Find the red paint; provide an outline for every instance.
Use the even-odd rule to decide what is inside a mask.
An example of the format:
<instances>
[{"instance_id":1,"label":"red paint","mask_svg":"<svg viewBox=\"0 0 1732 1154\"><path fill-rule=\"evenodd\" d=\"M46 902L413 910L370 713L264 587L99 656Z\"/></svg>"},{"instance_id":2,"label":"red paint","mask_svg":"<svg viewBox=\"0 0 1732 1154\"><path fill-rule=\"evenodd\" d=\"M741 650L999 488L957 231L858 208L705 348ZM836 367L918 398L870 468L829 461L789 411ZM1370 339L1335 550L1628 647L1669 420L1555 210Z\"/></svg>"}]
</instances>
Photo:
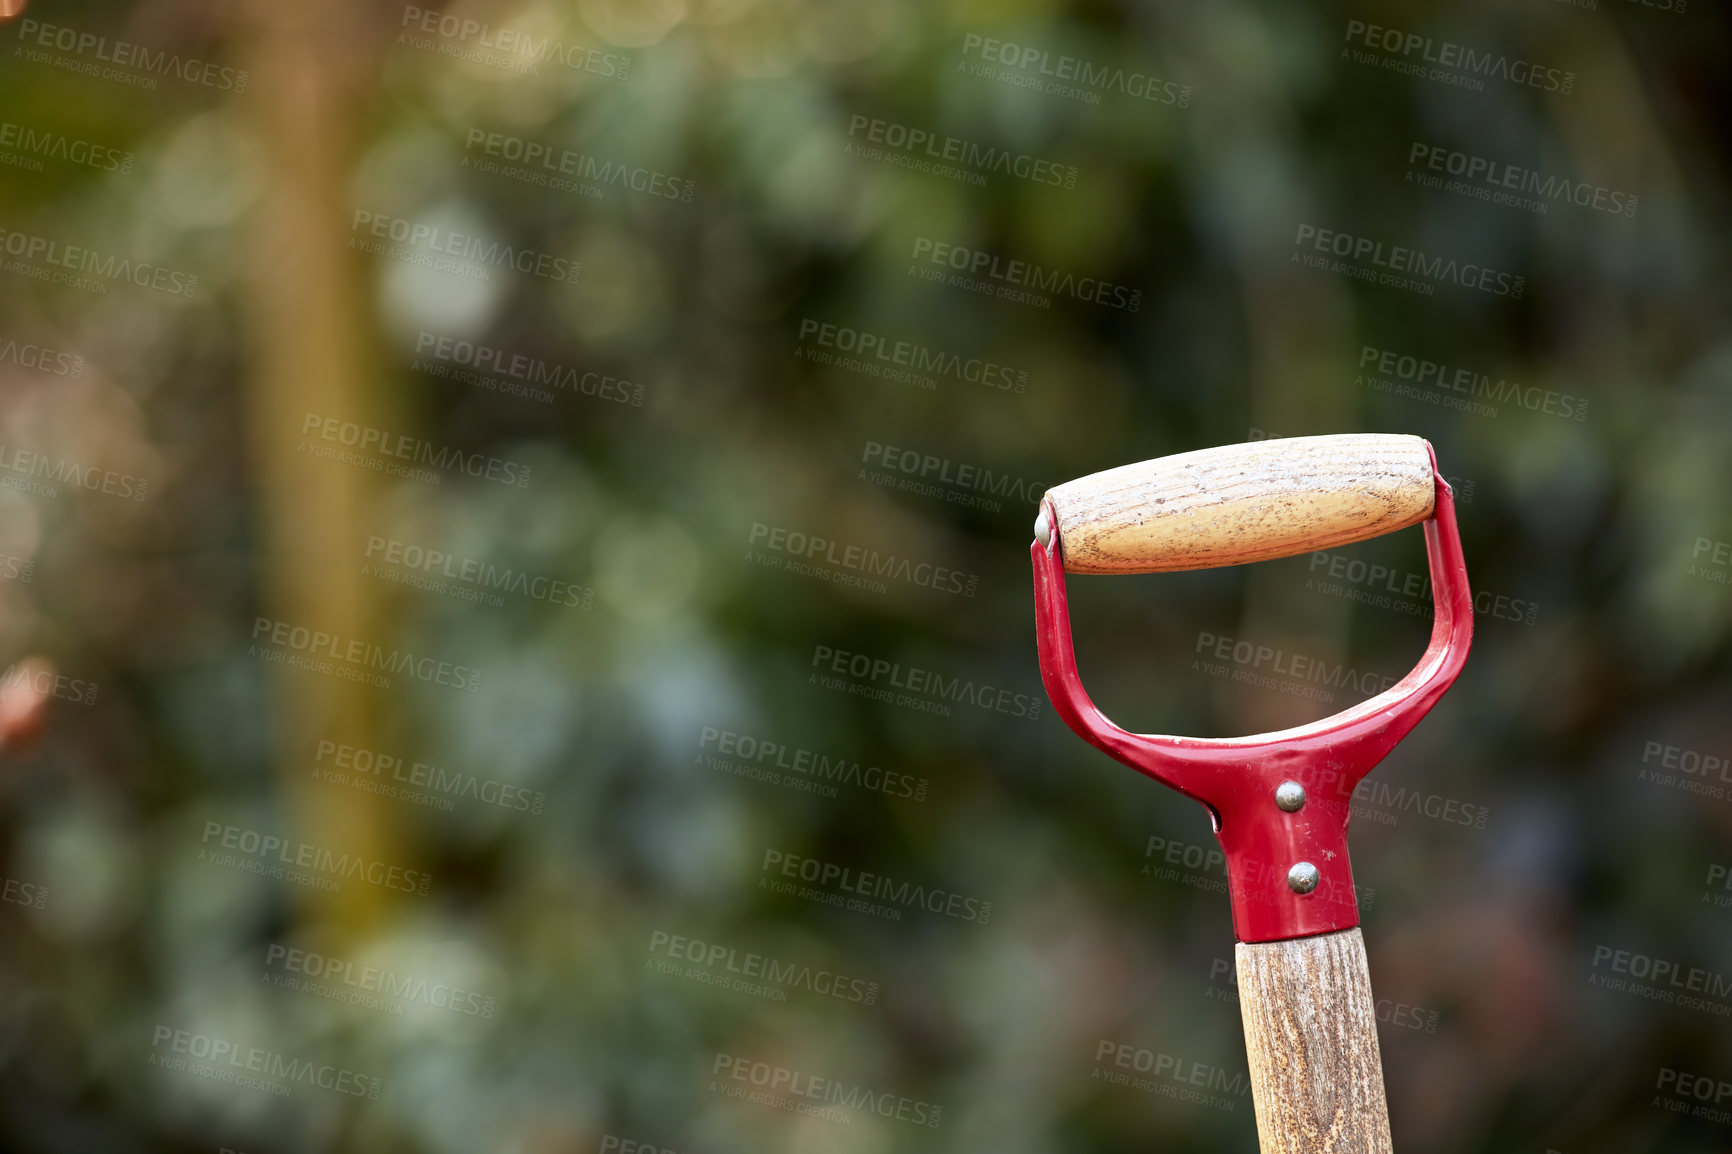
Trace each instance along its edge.
<instances>
[{"instance_id":1,"label":"red paint","mask_svg":"<svg viewBox=\"0 0 1732 1154\"><path fill-rule=\"evenodd\" d=\"M1280 940L1348 929L1360 923L1345 838L1352 790L1434 706L1460 672L1472 640L1473 606L1454 513L1453 492L1438 471L1432 452L1437 497L1432 517L1423 523L1434 595L1434 623L1429 646L1415 669L1390 690L1326 719L1283 731L1241 738L1205 739L1128 733L1111 722L1092 703L1079 678L1073 649L1063 568L1057 548L1032 543L1038 642L1043 682L1058 713L1077 734L1115 758L1211 808L1218 817L1217 835L1225 853L1236 937L1245 942ZM1287 881L1288 868L1299 861L1313 862L1322 877L1316 889L1305 895L1294 894ZM1309 800L1297 813L1285 813L1274 803L1275 788L1286 779L1303 784ZM1047 509L1053 545L1058 545L1057 516Z\"/></svg>"}]
</instances>

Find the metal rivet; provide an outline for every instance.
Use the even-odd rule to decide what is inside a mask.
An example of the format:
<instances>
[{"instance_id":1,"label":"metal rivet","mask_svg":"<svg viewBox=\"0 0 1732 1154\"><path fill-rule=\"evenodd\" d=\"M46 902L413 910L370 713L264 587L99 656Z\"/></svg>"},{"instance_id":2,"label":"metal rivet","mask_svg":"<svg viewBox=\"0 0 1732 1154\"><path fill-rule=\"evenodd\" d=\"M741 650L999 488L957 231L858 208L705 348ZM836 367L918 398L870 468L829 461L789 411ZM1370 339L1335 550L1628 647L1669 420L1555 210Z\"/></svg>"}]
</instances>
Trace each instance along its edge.
<instances>
[{"instance_id":1,"label":"metal rivet","mask_svg":"<svg viewBox=\"0 0 1732 1154\"><path fill-rule=\"evenodd\" d=\"M1036 539L1041 546L1046 547L1050 545L1051 537L1051 528L1049 524L1045 507L1043 506L1034 525L1034 534Z\"/></svg>"},{"instance_id":2,"label":"metal rivet","mask_svg":"<svg viewBox=\"0 0 1732 1154\"><path fill-rule=\"evenodd\" d=\"M1290 887L1296 894L1308 894L1316 888L1320 879L1319 870L1310 862L1299 862L1289 870L1288 881Z\"/></svg>"},{"instance_id":3,"label":"metal rivet","mask_svg":"<svg viewBox=\"0 0 1732 1154\"><path fill-rule=\"evenodd\" d=\"M1289 780L1281 783L1275 791L1275 800L1279 808L1290 813L1297 812L1306 804L1306 794L1302 784Z\"/></svg>"}]
</instances>

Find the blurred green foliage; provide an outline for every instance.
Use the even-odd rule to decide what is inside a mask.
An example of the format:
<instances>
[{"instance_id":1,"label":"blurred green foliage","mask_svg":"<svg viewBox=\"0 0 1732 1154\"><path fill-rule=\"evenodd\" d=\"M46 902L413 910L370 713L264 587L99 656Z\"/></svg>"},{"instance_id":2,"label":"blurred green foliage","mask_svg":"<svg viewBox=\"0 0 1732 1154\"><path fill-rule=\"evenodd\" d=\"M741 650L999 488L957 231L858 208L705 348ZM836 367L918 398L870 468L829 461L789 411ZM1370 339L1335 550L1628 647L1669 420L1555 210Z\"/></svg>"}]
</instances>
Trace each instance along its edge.
<instances>
[{"instance_id":1,"label":"blurred green foliage","mask_svg":"<svg viewBox=\"0 0 1732 1154\"><path fill-rule=\"evenodd\" d=\"M1396 1143L1405 1151L1723 1151L1732 1132L1663 1084L1667 1069L1732 1082L1724 1012L1604 988L1615 949L1722 974L1731 946L1727 797L1653 780L1669 758L1728 755L1728 435L1724 12L1621 1L1468 6L628 0L453 6L447 35L436 11L36 1L0 29L0 122L32 137L1 140L0 333L0 448L149 481L138 501L70 483L32 492L14 463L0 492L0 551L30 567L0 584L7 663L40 653L96 697L54 700L45 737L4 772L6 877L46 899L0 905L1 1132L16 1150L609 1151L1070 1151L1253 1149L1255 1131L1230 971L1231 925L1204 813L1090 751L1052 716L953 703L949 717L822 683L839 651L1041 699L1025 552L1034 500L1045 485L1129 461L1262 436L1389 429L1428 436L1457 488L1469 565L1485 611L1458 687L1372 779L1410 793L1366 801L1353 835ZM1203 735L1273 729L1345 706L1210 675L1202 634L1248 640L1381 676L1400 676L1424 646L1429 607L1301 557L1237 570L1071 583L1078 655L1095 699L1130 729ZM446 468L429 484L309 454L319 430L280 419L299 379L398 435L529 469L522 488ZM353 612L363 643L483 671L474 693L408 675L374 690L260 657L259 618L327 630ZM1495 79L1478 92L1352 58L1354 20L1573 72L1569 94ZM1304 225L1522 276L1520 298L1434 282L1428 294L1305 266ZM1431 147L1639 198L1634 216L1553 199L1536 212L1421 183ZM1137 290L1134 310L1056 293L1044 308L921 278L937 244ZM775 890L779 853L960 895L973 917L907 907L876 917ZM937 1126L854 1111L841 1122L729 1097L752 1061L943 1110ZM210 822L432 875L427 895L268 876ZM287 1095L176 1067L175 1030L379 1080L378 1098L296 1081ZM356 703L356 725L411 778L395 798L331 771L298 699ZM192 297L124 281L50 284L34 237L197 276ZM966 593L901 579L850 585L849 547L954 570ZM242 92L122 63L120 41L249 72ZM528 591L477 599L466 561L575 585L578 606ZM1415 532L1341 551L1400 574L1424 567ZM1169 1059L1148 1093L1107 1081L1119 1044ZM1436 382L1457 371L1522 388L1478 412ZM330 525L337 556L283 550L274 525ZM861 768L861 781L815 791L797 751ZM340 227L300 234L282 214L300 186ZM3 341L82 357L78 374L26 365ZM365 253L373 219L440 231ZM444 567L385 562L374 538L447 554ZM804 560L767 548L773 529L837 543ZM1057 183L992 169L989 150L1042 161ZM897 380L898 341L953 367ZM277 315L343 285L363 307ZM886 445L944 463L912 488ZM1379 368L1381 351L1438 365L1430 382ZM331 621L293 617L293 589L330 597ZM724 731L784 750L725 758ZM474 260L497 244L532 254L528 266ZM1135 81L1045 84L1079 67ZM536 260L582 265L569 283L533 272ZM565 51L529 66L522 46L549 38ZM131 82L80 71L104 54Z\"/></svg>"}]
</instances>

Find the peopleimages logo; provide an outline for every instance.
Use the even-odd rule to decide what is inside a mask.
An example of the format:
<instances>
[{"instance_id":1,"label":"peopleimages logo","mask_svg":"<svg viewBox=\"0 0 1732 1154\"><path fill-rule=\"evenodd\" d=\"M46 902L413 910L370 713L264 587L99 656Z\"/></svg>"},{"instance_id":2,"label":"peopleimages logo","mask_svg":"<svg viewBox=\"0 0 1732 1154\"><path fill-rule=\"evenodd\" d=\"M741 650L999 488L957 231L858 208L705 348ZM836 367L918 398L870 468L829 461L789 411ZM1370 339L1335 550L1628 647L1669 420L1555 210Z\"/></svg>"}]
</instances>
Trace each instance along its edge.
<instances>
[{"instance_id":1,"label":"peopleimages logo","mask_svg":"<svg viewBox=\"0 0 1732 1154\"><path fill-rule=\"evenodd\" d=\"M482 453L469 453L408 435L309 412L304 415L300 432L305 439L311 433L328 445L302 439L296 449L321 459L333 459L378 471L438 484L440 475L414 466L427 466L516 487L528 487L532 467L492 457ZM357 452L340 452L327 446L340 446Z\"/></svg>"},{"instance_id":2,"label":"peopleimages logo","mask_svg":"<svg viewBox=\"0 0 1732 1154\"><path fill-rule=\"evenodd\" d=\"M754 521L748 536L747 560L843 584L856 584L875 592L886 592L885 580L901 581L923 588L972 598L977 592L980 577L944 566L891 554L881 554L877 550L787 528ZM790 564L782 559L795 558Z\"/></svg>"},{"instance_id":3,"label":"peopleimages logo","mask_svg":"<svg viewBox=\"0 0 1732 1154\"><path fill-rule=\"evenodd\" d=\"M1437 1034L1442 1012L1386 998L1375 1000L1374 1017L1379 1024L1432 1035ZM1238 980L1235 962L1223 957L1217 957L1211 960L1209 984L1205 989L1205 997L1221 1001L1238 1001Z\"/></svg>"},{"instance_id":4,"label":"peopleimages logo","mask_svg":"<svg viewBox=\"0 0 1732 1154\"><path fill-rule=\"evenodd\" d=\"M864 444L858 478L879 485L966 506L998 512L1004 503L993 498L1004 497L1016 502L1034 502L1048 489L1047 485L983 467L868 439Z\"/></svg>"},{"instance_id":5,"label":"peopleimages logo","mask_svg":"<svg viewBox=\"0 0 1732 1154\"><path fill-rule=\"evenodd\" d=\"M1495 379L1480 371L1365 344L1360 351L1356 383L1381 391L1492 417L1498 416L1496 405L1513 404L1527 410L1578 422L1585 420L1591 403L1587 398L1543 388L1501 376Z\"/></svg>"},{"instance_id":6,"label":"peopleimages logo","mask_svg":"<svg viewBox=\"0 0 1732 1154\"><path fill-rule=\"evenodd\" d=\"M595 591L588 586L470 557L455 555L416 544L374 535L368 538L362 575L375 576L465 600L475 601L497 607L504 604L501 592L550 603L557 606L587 610L593 607Z\"/></svg>"},{"instance_id":7,"label":"peopleimages logo","mask_svg":"<svg viewBox=\"0 0 1732 1154\"><path fill-rule=\"evenodd\" d=\"M1696 537L1691 554L1693 560L1700 560L1707 555L1711 564L1718 566L1732 565L1732 542L1704 537Z\"/></svg>"},{"instance_id":8,"label":"peopleimages logo","mask_svg":"<svg viewBox=\"0 0 1732 1154\"><path fill-rule=\"evenodd\" d=\"M489 268L503 268L557 282L576 282L581 275L581 262L571 260L404 218L357 209L351 218L352 246L391 258L484 281L490 279ZM390 241L407 247L388 250L368 238Z\"/></svg>"},{"instance_id":9,"label":"peopleimages logo","mask_svg":"<svg viewBox=\"0 0 1732 1154\"><path fill-rule=\"evenodd\" d=\"M1668 1096L1662 1098L1657 1095L1652 1104L1672 1113L1683 1114L1693 1118L1732 1125L1732 1099L1732 1082L1707 1075L1694 1074L1667 1067L1660 1067L1654 1088Z\"/></svg>"},{"instance_id":10,"label":"peopleimages logo","mask_svg":"<svg viewBox=\"0 0 1732 1154\"><path fill-rule=\"evenodd\" d=\"M98 683L58 673L37 663L23 662L8 666L0 677L0 691L11 692L27 685L32 692L77 704L94 705L97 701L100 687Z\"/></svg>"},{"instance_id":11,"label":"peopleimages logo","mask_svg":"<svg viewBox=\"0 0 1732 1154\"><path fill-rule=\"evenodd\" d=\"M27 341L21 342L13 337L0 338L0 364L10 363L21 368L52 375L76 378L83 376L86 362L81 355L58 351L38 343Z\"/></svg>"},{"instance_id":12,"label":"peopleimages logo","mask_svg":"<svg viewBox=\"0 0 1732 1154\"><path fill-rule=\"evenodd\" d=\"M1706 888L1700 900L1702 904L1709 904L1724 908L1732 908L1732 869L1723 863L1711 862L1708 867L1705 882Z\"/></svg>"},{"instance_id":13,"label":"peopleimages logo","mask_svg":"<svg viewBox=\"0 0 1732 1154\"><path fill-rule=\"evenodd\" d=\"M1432 587L1429 572L1405 571L1337 552L1317 551L1311 554L1306 588L1346 597L1359 603L1414 614L1424 613L1432 603ZM1496 619L1532 625L1536 623L1540 607L1538 603L1481 588L1473 593L1475 613Z\"/></svg>"},{"instance_id":14,"label":"peopleimages logo","mask_svg":"<svg viewBox=\"0 0 1732 1154\"><path fill-rule=\"evenodd\" d=\"M1635 195L1584 181L1576 181L1422 141L1413 141L1409 150L1407 180L1495 203L1545 214L1551 204L1560 201L1612 215L1635 218L1640 199ZM1444 185L1443 176L1459 178Z\"/></svg>"},{"instance_id":15,"label":"peopleimages logo","mask_svg":"<svg viewBox=\"0 0 1732 1154\"><path fill-rule=\"evenodd\" d=\"M1334 689L1345 688L1368 697L1387 690L1397 683L1396 678L1370 671L1361 671L1344 663L1333 664L1325 660L1200 630L1194 650L1193 670L1242 683L1328 702L1334 701Z\"/></svg>"},{"instance_id":16,"label":"peopleimages logo","mask_svg":"<svg viewBox=\"0 0 1732 1154\"><path fill-rule=\"evenodd\" d=\"M0 149L17 151L0 152L0 163L35 171L44 171L44 160L53 160L125 175L133 172L134 153L54 131L8 121L0 121Z\"/></svg>"},{"instance_id":17,"label":"peopleimages logo","mask_svg":"<svg viewBox=\"0 0 1732 1154\"><path fill-rule=\"evenodd\" d=\"M48 890L46 886L6 876L0 888L0 901L39 910L46 908L48 897Z\"/></svg>"},{"instance_id":18,"label":"peopleimages logo","mask_svg":"<svg viewBox=\"0 0 1732 1154\"><path fill-rule=\"evenodd\" d=\"M419 657L412 652L387 648L355 638L346 639L327 632L258 616L252 630L253 645L247 655L318 672L332 673L383 688L391 684L386 676L365 674L364 670L377 670L391 674L405 674L423 682L475 692L480 689L481 671L430 657ZM342 667L332 667L326 660L343 663Z\"/></svg>"},{"instance_id":19,"label":"peopleimages logo","mask_svg":"<svg viewBox=\"0 0 1732 1154\"><path fill-rule=\"evenodd\" d=\"M297 1083L376 1101L383 1087L382 1079L331 1065L289 1058L280 1053L158 1023L153 1033L150 1065L187 1072L284 1096Z\"/></svg>"},{"instance_id":20,"label":"peopleimages logo","mask_svg":"<svg viewBox=\"0 0 1732 1154\"><path fill-rule=\"evenodd\" d=\"M410 367L438 377L551 404L555 390L641 408L645 398L645 385L619 378L469 340L451 337L421 330L415 342L416 359Z\"/></svg>"},{"instance_id":21,"label":"peopleimages logo","mask_svg":"<svg viewBox=\"0 0 1732 1154\"><path fill-rule=\"evenodd\" d=\"M880 984L838 972L780 960L764 954L747 951L716 941L707 941L658 929L652 932L645 969L775 1001L787 1002L789 990L803 991L818 996L866 1005L876 1004Z\"/></svg>"},{"instance_id":22,"label":"peopleimages logo","mask_svg":"<svg viewBox=\"0 0 1732 1154\"><path fill-rule=\"evenodd\" d=\"M987 78L995 78L1014 87L1025 88L1090 104L1101 104L1102 94L1110 93L1181 108L1189 105L1193 94L1190 86L1131 70L982 35L973 33L965 35L960 70ZM997 72L982 65L1001 65L1006 71Z\"/></svg>"},{"instance_id":23,"label":"peopleimages logo","mask_svg":"<svg viewBox=\"0 0 1732 1154\"><path fill-rule=\"evenodd\" d=\"M1163 881L1177 881L1185 885L1211 892L1226 893L1228 888L1224 852L1217 847L1208 847L1160 835L1150 835L1145 846L1145 860L1140 874ZM1210 873L1219 873L1219 877L1209 877Z\"/></svg>"},{"instance_id":24,"label":"peopleimages logo","mask_svg":"<svg viewBox=\"0 0 1732 1154\"><path fill-rule=\"evenodd\" d=\"M378 1009L400 1016L407 1005L415 1004L456 1014L492 1019L496 1011L496 997L442 983L396 973L388 968L370 966L274 942L266 950L266 980L274 986L367 1008Z\"/></svg>"},{"instance_id":25,"label":"peopleimages logo","mask_svg":"<svg viewBox=\"0 0 1732 1154\"><path fill-rule=\"evenodd\" d=\"M49 64L73 72L155 90L157 77L171 76L192 84L240 94L246 91L249 72L121 40L114 40L67 26L46 23L26 18L19 23L18 39L24 46L17 52L32 62ZM66 54L56 58L51 52Z\"/></svg>"},{"instance_id":26,"label":"peopleimages logo","mask_svg":"<svg viewBox=\"0 0 1732 1154\"><path fill-rule=\"evenodd\" d=\"M1219 849L1161 835L1149 835L1141 875L1165 882L1175 882L1207 892L1229 893L1224 853ZM1239 873L1253 886L1285 879L1290 863L1247 859L1240 864ZM1375 903L1375 888L1351 885L1354 900L1361 909L1370 909ZM1260 889L1250 900L1261 903L1272 900ZM1336 883L1325 881L1321 892L1327 895Z\"/></svg>"},{"instance_id":27,"label":"peopleimages logo","mask_svg":"<svg viewBox=\"0 0 1732 1154\"><path fill-rule=\"evenodd\" d=\"M901 909L917 909L983 925L989 924L994 903L940 888L930 887L796 854L768 848L761 863L760 887L779 893L808 898L826 904L881 916L891 914L890 920L900 920ZM776 877L802 881L820 891L802 890ZM883 901L890 905L871 907L873 901Z\"/></svg>"},{"instance_id":28,"label":"peopleimages logo","mask_svg":"<svg viewBox=\"0 0 1732 1154\"><path fill-rule=\"evenodd\" d=\"M653 169L629 165L518 136L473 127L468 130L465 142L466 153L482 153L483 161L466 154L463 165L483 173L496 172L527 183L600 199L609 185L655 198L690 203L695 193L695 182Z\"/></svg>"},{"instance_id":29,"label":"peopleimages logo","mask_svg":"<svg viewBox=\"0 0 1732 1154\"><path fill-rule=\"evenodd\" d=\"M59 496L61 485L140 502L149 495L150 480L132 475L99 468L0 442L0 474L15 474L19 476L0 476L0 487L14 488L51 497Z\"/></svg>"},{"instance_id":30,"label":"peopleimages logo","mask_svg":"<svg viewBox=\"0 0 1732 1154\"><path fill-rule=\"evenodd\" d=\"M1712 753L1670 744L1660 740L1645 741L1637 780L1668 787L1714 800L1727 800L1732 794L1732 755Z\"/></svg>"},{"instance_id":31,"label":"peopleimages logo","mask_svg":"<svg viewBox=\"0 0 1732 1154\"><path fill-rule=\"evenodd\" d=\"M952 714L952 704L968 704L987 711L1033 720L1039 716L1044 695L1028 694L959 676L946 676L940 672L821 644L814 646L807 682L818 686L947 717Z\"/></svg>"},{"instance_id":32,"label":"peopleimages logo","mask_svg":"<svg viewBox=\"0 0 1732 1154\"><path fill-rule=\"evenodd\" d=\"M912 248L913 271L923 279L933 280L1019 303L1033 304L1044 309L1051 306L1051 294L1130 312L1140 310L1142 290L1035 264L917 235ZM948 276L942 269L954 270Z\"/></svg>"},{"instance_id":33,"label":"peopleimages logo","mask_svg":"<svg viewBox=\"0 0 1732 1154\"><path fill-rule=\"evenodd\" d=\"M403 10L398 43L473 63L497 66L530 75L538 75L541 65L548 64L622 81L630 75L631 58L505 26L498 26L448 13L408 4Z\"/></svg>"},{"instance_id":34,"label":"peopleimages logo","mask_svg":"<svg viewBox=\"0 0 1732 1154\"><path fill-rule=\"evenodd\" d=\"M904 381L928 390L936 389L939 378L981 385L1003 392L1025 393L1029 378L1029 370L1005 365L983 357L967 356L885 334L803 317L797 335L802 346L795 357L891 380Z\"/></svg>"},{"instance_id":35,"label":"peopleimages logo","mask_svg":"<svg viewBox=\"0 0 1732 1154\"><path fill-rule=\"evenodd\" d=\"M1237 1110L1241 1099L1252 1090L1250 1072L1237 1073L1209 1064L1158 1052L1103 1037L1095 1046L1095 1068L1088 1078L1107 1086L1118 1086L1156 1097L1222 1111Z\"/></svg>"},{"instance_id":36,"label":"peopleimages logo","mask_svg":"<svg viewBox=\"0 0 1732 1154\"><path fill-rule=\"evenodd\" d=\"M712 1067L712 1073L711 1092L720 1092L790 1112L810 1115L848 1124L852 1118L838 1110L862 1110L879 1116L936 1128L943 1117L943 1107L903 1096L873 1090L734 1055L717 1052ZM740 1084L730 1087L728 1080ZM753 1094L748 1087L758 1088Z\"/></svg>"},{"instance_id":37,"label":"peopleimages logo","mask_svg":"<svg viewBox=\"0 0 1732 1154\"><path fill-rule=\"evenodd\" d=\"M1018 153L921 128L856 113L850 118L849 139L843 154L884 161L898 167L944 176L983 186L989 174L1013 177L1069 190L1075 188L1079 169L1049 159Z\"/></svg>"},{"instance_id":38,"label":"peopleimages logo","mask_svg":"<svg viewBox=\"0 0 1732 1154\"><path fill-rule=\"evenodd\" d=\"M513 811L541 814L545 804L545 794L521 786L460 771L448 771L433 764L321 738L316 745L313 778L448 811L454 808L452 799L464 799Z\"/></svg>"},{"instance_id":39,"label":"peopleimages logo","mask_svg":"<svg viewBox=\"0 0 1732 1154\"><path fill-rule=\"evenodd\" d=\"M1486 78L1563 95L1573 92L1576 73L1497 53L1484 52L1453 42L1351 19L1346 24L1342 55L1359 63L1375 63L1389 69L1482 92Z\"/></svg>"},{"instance_id":40,"label":"peopleimages logo","mask_svg":"<svg viewBox=\"0 0 1732 1154\"><path fill-rule=\"evenodd\" d=\"M5 262L5 271L105 295L109 283L124 283L176 296L197 297L199 275L113 254L47 237L0 227L0 253L17 259Z\"/></svg>"},{"instance_id":41,"label":"peopleimages logo","mask_svg":"<svg viewBox=\"0 0 1732 1154\"><path fill-rule=\"evenodd\" d=\"M1687 965L1679 962L1600 944L1594 950L1588 984L1722 1017L1732 1017L1732 978L1724 973Z\"/></svg>"},{"instance_id":42,"label":"peopleimages logo","mask_svg":"<svg viewBox=\"0 0 1732 1154\"><path fill-rule=\"evenodd\" d=\"M1295 236L1292 262L1431 296L1433 284L1448 284L1519 300L1525 291L1525 277L1470 262L1461 262L1403 246L1386 244L1382 241L1301 222Z\"/></svg>"},{"instance_id":43,"label":"peopleimages logo","mask_svg":"<svg viewBox=\"0 0 1732 1154\"><path fill-rule=\"evenodd\" d=\"M930 786L927 779L852 759L843 754L832 754L713 726L704 726L700 734L696 764L773 784L787 784L828 797L839 796L834 784L848 785L897 798L925 801Z\"/></svg>"},{"instance_id":44,"label":"peopleimages logo","mask_svg":"<svg viewBox=\"0 0 1732 1154\"><path fill-rule=\"evenodd\" d=\"M432 878L430 874L304 842L292 841L271 834L213 820L205 822L201 844L207 847L214 841L223 852L209 848L200 849L199 859L212 864L238 866L248 872L280 876L288 866L290 872L305 870L314 872L330 883L314 886L335 893L343 881L358 880L395 891L423 896L428 893Z\"/></svg>"}]
</instances>

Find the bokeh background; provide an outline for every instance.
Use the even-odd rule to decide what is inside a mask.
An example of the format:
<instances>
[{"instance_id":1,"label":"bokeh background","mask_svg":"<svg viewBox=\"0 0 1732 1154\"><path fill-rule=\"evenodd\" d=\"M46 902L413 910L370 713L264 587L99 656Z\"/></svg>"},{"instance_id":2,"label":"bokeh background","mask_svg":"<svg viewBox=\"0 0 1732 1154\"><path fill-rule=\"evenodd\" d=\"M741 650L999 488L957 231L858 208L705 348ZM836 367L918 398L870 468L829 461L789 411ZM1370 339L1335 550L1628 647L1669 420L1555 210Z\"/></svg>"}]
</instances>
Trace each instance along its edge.
<instances>
[{"instance_id":1,"label":"bokeh background","mask_svg":"<svg viewBox=\"0 0 1732 1154\"><path fill-rule=\"evenodd\" d=\"M8 690L49 699L41 738L7 750L0 778L0 1142L23 1151L765 1152L1255 1150L1224 884L1205 812L1085 747L1045 706L1034 651L1027 543L1044 486L1131 460L1261 437L1380 429L1427 436L1452 480L1481 615L1462 679L1357 799L1352 839L1397 1147L1411 1153L1732 1150L1732 647L1726 13L1685 0L1327 5L911 0L503 0L424 8L393 3L12 0L0 34L0 624ZM1130 729L1203 735L1258 732L1329 714L1406 672L1428 631L1421 535L1413 530L1325 555L1197 574L1071 581L1079 661L1096 701ZM1435 275L1376 279L1397 246L1492 271L1490 291ZM1336 672L1333 687L1225 658L1243 640ZM1041 302L1000 295L1017 260L1072 278ZM1369 241L1356 264L1316 250L1325 232ZM862 873L889 879L893 897L850 909ZM949 282L957 252L986 290ZM874 579L866 555L912 562Z\"/></svg>"}]
</instances>

